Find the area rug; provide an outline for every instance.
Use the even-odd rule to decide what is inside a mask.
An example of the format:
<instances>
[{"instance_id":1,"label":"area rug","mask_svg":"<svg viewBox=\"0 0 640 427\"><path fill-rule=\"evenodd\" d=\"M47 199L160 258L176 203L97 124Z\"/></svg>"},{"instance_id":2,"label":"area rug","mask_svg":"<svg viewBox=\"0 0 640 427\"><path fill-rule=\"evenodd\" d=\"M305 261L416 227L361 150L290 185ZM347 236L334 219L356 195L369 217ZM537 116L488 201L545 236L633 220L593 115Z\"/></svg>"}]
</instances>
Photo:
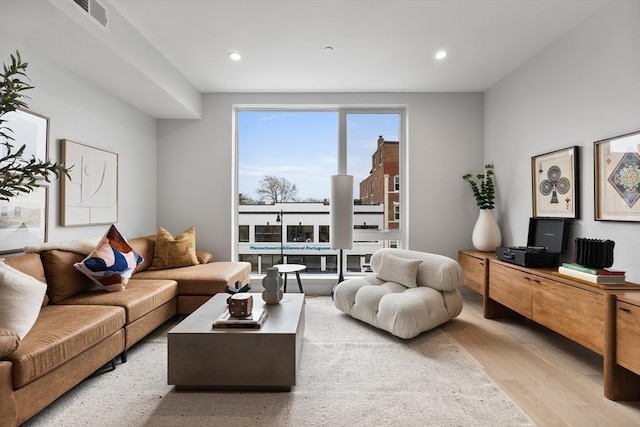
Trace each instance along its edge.
<instances>
[{"instance_id":1,"label":"area rug","mask_svg":"<svg viewBox=\"0 0 640 427\"><path fill-rule=\"evenodd\" d=\"M174 324L168 323L131 349L127 363L118 365L115 371L89 378L24 425L31 426L336 426L534 426L533 422L448 335L438 328L410 340L403 340L369 326L338 311L329 297L306 297L306 327L297 383L291 392L177 392L167 385L167 370L166 333ZM252 363L252 354L247 354L229 363L229 369L242 369L243 364Z\"/></svg>"}]
</instances>

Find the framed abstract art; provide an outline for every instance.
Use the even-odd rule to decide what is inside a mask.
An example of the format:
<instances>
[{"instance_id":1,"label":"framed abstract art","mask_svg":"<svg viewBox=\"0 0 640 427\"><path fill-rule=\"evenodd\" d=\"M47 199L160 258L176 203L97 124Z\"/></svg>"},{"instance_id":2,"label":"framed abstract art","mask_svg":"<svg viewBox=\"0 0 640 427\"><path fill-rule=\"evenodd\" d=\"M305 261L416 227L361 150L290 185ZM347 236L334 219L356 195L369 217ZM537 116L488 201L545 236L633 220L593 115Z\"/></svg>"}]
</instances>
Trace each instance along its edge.
<instances>
[{"instance_id":1,"label":"framed abstract art","mask_svg":"<svg viewBox=\"0 0 640 427\"><path fill-rule=\"evenodd\" d=\"M68 140L64 138L61 142L61 157L64 164L73 166L69 173L71 178L65 177L61 178L61 226L72 226L115 223L118 219L118 154Z\"/></svg>"},{"instance_id":2,"label":"framed abstract art","mask_svg":"<svg viewBox=\"0 0 640 427\"><path fill-rule=\"evenodd\" d=\"M595 220L640 222L640 131L594 142L594 176L595 186L594 216Z\"/></svg>"},{"instance_id":3,"label":"framed abstract art","mask_svg":"<svg viewBox=\"0 0 640 427\"><path fill-rule=\"evenodd\" d=\"M580 219L580 206L579 199L580 195L579 180L579 151L577 146L571 147L532 157L531 162L532 184L532 197L533 217L554 217Z\"/></svg>"}]
</instances>

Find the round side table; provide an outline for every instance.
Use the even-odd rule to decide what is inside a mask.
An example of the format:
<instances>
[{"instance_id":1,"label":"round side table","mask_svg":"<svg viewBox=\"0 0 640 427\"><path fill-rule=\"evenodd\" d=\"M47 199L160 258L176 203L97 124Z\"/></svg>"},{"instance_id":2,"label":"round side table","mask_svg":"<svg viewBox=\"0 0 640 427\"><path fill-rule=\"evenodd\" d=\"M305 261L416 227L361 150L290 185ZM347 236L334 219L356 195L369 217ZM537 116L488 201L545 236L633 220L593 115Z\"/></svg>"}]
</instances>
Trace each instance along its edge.
<instances>
[{"instance_id":1,"label":"round side table","mask_svg":"<svg viewBox=\"0 0 640 427\"><path fill-rule=\"evenodd\" d=\"M284 276L284 284L283 288L285 293L287 292L287 277L288 273L295 273L300 293L304 293L301 282L300 276L299 272L306 270L306 265L298 264L277 264L272 266L277 268L279 273Z\"/></svg>"}]
</instances>

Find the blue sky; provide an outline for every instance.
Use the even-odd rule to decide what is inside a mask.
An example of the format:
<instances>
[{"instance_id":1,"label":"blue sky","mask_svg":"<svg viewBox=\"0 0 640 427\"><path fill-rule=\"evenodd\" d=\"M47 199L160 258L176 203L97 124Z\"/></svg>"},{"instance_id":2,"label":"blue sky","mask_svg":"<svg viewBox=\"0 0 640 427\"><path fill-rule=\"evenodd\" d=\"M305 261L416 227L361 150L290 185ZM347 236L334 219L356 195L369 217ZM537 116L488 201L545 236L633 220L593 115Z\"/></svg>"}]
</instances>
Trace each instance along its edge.
<instances>
[{"instance_id":1,"label":"blue sky","mask_svg":"<svg viewBox=\"0 0 640 427\"><path fill-rule=\"evenodd\" d=\"M338 111L268 111L239 111L238 116L238 134L239 192L255 199L259 181L266 175L283 177L298 186L298 198L304 200L310 198L322 199L330 197L330 176L337 173L338 139ZM375 152L378 136L383 135L385 140L398 141L399 127L399 114L348 114L347 119L347 165L348 173L354 175L354 196L357 197L360 181L368 175L371 168L371 155Z\"/></svg>"}]
</instances>

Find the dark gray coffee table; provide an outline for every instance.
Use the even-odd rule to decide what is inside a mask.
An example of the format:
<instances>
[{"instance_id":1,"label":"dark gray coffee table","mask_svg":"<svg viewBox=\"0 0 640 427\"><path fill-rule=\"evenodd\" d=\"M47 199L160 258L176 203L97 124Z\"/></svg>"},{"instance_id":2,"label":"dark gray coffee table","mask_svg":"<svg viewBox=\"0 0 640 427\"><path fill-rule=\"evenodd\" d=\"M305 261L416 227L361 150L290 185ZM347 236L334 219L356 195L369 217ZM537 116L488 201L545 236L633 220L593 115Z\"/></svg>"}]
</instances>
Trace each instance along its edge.
<instances>
[{"instance_id":1,"label":"dark gray coffee table","mask_svg":"<svg viewBox=\"0 0 640 427\"><path fill-rule=\"evenodd\" d=\"M279 304L271 305L264 304L260 293L253 293L254 308L265 308L268 312L268 317L261 329L224 329L212 328L212 322L227 309L226 300L229 294L217 294L168 332L168 385L175 385L176 390L214 390L218 389L235 390L256 389L289 391L295 384L302 346L305 322L305 308L304 294L285 293Z\"/></svg>"}]
</instances>

